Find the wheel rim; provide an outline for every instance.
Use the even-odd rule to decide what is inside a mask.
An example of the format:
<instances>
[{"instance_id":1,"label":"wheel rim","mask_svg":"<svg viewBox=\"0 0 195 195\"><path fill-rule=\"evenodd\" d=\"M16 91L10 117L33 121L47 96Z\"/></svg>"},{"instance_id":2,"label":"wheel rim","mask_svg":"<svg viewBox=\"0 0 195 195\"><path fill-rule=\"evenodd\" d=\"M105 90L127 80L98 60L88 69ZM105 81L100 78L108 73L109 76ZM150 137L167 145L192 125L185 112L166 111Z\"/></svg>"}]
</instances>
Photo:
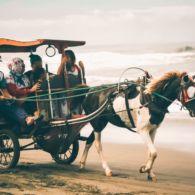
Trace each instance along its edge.
<instances>
[{"instance_id":1,"label":"wheel rim","mask_svg":"<svg viewBox=\"0 0 195 195\"><path fill-rule=\"evenodd\" d=\"M13 147L14 149L14 144L10 136L6 135L7 134L3 134L1 135L0 136L0 168L4 168L9 166L10 165L12 161L14 156L14 152Z\"/></svg>"},{"instance_id":2,"label":"wheel rim","mask_svg":"<svg viewBox=\"0 0 195 195\"><path fill-rule=\"evenodd\" d=\"M64 161L69 159L72 155L73 151L73 144L71 144L69 148L65 153L59 154L58 153L58 157L59 159Z\"/></svg>"}]
</instances>

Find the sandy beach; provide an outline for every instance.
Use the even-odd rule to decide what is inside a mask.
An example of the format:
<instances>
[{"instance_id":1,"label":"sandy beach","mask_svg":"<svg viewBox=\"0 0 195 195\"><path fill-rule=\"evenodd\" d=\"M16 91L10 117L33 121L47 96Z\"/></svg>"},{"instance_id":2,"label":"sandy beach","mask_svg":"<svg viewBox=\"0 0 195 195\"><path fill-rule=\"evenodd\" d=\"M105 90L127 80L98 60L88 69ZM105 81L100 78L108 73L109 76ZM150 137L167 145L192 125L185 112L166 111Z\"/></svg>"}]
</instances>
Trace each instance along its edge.
<instances>
[{"instance_id":1,"label":"sandy beach","mask_svg":"<svg viewBox=\"0 0 195 195\"><path fill-rule=\"evenodd\" d=\"M92 148L90 152L86 168L84 171L79 171L79 160L83 149L84 143L80 143L80 152L75 162L71 165L67 165L65 166L56 164L47 153L40 151L22 152L20 162L16 169L9 171L2 172L0 179L0 194L4 195L19 194L25 195L64 194L120 194L139 195L174 194L195 195L195 153L190 153L182 152L171 149L158 148L159 155L155 165L154 170L157 176L158 180L156 183L147 181L145 174L141 175L138 171L139 167L145 162L146 154L146 149L144 146L134 144L128 145L104 143L104 152L108 162L113 172L113 177L106 177L103 172L99 158L94 146Z\"/></svg>"}]
</instances>

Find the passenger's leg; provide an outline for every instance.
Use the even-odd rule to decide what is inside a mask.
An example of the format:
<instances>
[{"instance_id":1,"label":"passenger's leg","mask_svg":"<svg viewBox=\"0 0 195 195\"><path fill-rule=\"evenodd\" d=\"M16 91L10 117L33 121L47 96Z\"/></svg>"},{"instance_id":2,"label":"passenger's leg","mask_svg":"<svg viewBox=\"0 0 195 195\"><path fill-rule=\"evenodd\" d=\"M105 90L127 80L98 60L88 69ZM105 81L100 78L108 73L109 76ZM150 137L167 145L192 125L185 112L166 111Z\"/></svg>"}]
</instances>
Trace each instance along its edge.
<instances>
[{"instance_id":1,"label":"passenger's leg","mask_svg":"<svg viewBox=\"0 0 195 195\"><path fill-rule=\"evenodd\" d=\"M30 115L35 115L33 114L37 111L36 102L32 101L34 102L25 102L22 106L26 112Z\"/></svg>"},{"instance_id":2,"label":"passenger's leg","mask_svg":"<svg viewBox=\"0 0 195 195\"><path fill-rule=\"evenodd\" d=\"M10 105L5 103L1 103L1 106L0 104L2 114L9 120L13 120L14 122L19 123L20 126L26 129L26 128L34 123L34 117L28 115L28 113L22 108L18 105L16 104L12 104Z\"/></svg>"},{"instance_id":3,"label":"passenger's leg","mask_svg":"<svg viewBox=\"0 0 195 195\"><path fill-rule=\"evenodd\" d=\"M16 104L15 104L13 105L12 106L12 107L15 119L20 123L22 127L30 126L33 125L34 121L34 117L29 115L24 109Z\"/></svg>"}]
</instances>

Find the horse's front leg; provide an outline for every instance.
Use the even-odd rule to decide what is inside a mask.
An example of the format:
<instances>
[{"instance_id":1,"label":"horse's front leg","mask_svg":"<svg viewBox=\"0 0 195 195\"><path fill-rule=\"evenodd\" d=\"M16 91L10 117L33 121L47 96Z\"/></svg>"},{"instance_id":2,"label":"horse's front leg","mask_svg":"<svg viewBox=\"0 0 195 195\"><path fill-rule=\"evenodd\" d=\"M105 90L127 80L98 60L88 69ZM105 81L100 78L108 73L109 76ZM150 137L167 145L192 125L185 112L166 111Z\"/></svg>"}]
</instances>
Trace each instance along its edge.
<instances>
[{"instance_id":1,"label":"horse's front leg","mask_svg":"<svg viewBox=\"0 0 195 195\"><path fill-rule=\"evenodd\" d=\"M153 172L152 173L152 168L155 160L157 156L157 151L153 143L153 141L151 137L148 129L146 130L142 130L144 131L139 132L142 137L146 143L148 147L149 153L148 159L146 165L142 166L140 169L140 173L148 173L148 178L152 177L150 178L155 181L156 179L156 178ZM151 130L155 131L154 129Z\"/></svg>"},{"instance_id":2,"label":"horse's front leg","mask_svg":"<svg viewBox=\"0 0 195 195\"><path fill-rule=\"evenodd\" d=\"M152 167L148 172L148 180L151 181L155 181L156 183L157 179L152 169ZM156 129L154 129L154 130L150 132L150 136L153 143L154 143L155 136L156 132ZM151 158L151 154L149 150L148 152L148 159L150 159Z\"/></svg>"},{"instance_id":3,"label":"horse's front leg","mask_svg":"<svg viewBox=\"0 0 195 195\"><path fill-rule=\"evenodd\" d=\"M156 182L157 180L157 178L152 169L152 168L149 170L148 170L147 174L148 172L148 178L147 176L148 181L152 181ZM149 153L149 155L150 155L150 154ZM140 172L141 172L141 171L140 170Z\"/></svg>"},{"instance_id":4,"label":"horse's front leg","mask_svg":"<svg viewBox=\"0 0 195 195\"><path fill-rule=\"evenodd\" d=\"M101 132L95 132L95 145L98 153L102 162L102 166L105 171L106 176L112 176L112 172L107 163L104 157L102 149L101 138Z\"/></svg>"}]
</instances>

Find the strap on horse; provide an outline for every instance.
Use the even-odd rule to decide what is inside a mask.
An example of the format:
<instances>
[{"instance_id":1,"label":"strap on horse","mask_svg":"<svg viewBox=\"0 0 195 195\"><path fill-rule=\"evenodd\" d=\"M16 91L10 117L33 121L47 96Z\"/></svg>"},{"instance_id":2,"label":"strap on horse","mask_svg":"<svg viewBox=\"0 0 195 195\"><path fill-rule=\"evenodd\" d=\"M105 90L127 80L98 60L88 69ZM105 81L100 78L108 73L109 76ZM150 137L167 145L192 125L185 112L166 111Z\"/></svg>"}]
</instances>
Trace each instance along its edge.
<instances>
[{"instance_id":1,"label":"strap on horse","mask_svg":"<svg viewBox=\"0 0 195 195\"><path fill-rule=\"evenodd\" d=\"M129 128L128 126L128 128L129 130L135 133L136 131L132 129L133 128L136 128L133 118L131 112L132 109L129 107L128 97L128 93L126 92L125 92L125 103L127 112L131 125L132 125L132 128Z\"/></svg>"}]
</instances>

